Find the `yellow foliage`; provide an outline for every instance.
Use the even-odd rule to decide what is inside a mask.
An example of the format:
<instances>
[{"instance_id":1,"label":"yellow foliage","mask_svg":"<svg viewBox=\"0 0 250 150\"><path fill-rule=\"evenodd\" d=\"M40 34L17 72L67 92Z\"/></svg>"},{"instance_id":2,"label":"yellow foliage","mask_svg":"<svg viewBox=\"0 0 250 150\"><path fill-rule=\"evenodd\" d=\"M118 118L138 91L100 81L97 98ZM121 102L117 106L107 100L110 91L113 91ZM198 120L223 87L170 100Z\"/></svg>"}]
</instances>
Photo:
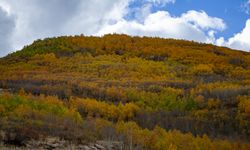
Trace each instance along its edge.
<instances>
[{"instance_id":1,"label":"yellow foliage","mask_svg":"<svg viewBox=\"0 0 250 150\"><path fill-rule=\"evenodd\" d=\"M195 118L199 118L200 119L205 118L208 113L208 109L201 109L203 110L198 110L194 112L194 114Z\"/></svg>"},{"instance_id":2,"label":"yellow foliage","mask_svg":"<svg viewBox=\"0 0 250 150\"><path fill-rule=\"evenodd\" d=\"M240 96L242 97L238 97L239 105L238 103L238 108L240 112L245 113L250 115L250 97L248 96Z\"/></svg>"},{"instance_id":3,"label":"yellow foliage","mask_svg":"<svg viewBox=\"0 0 250 150\"><path fill-rule=\"evenodd\" d=\"M5 107L4 106L0 104L0 117L4 115L5 111Z\"/></svg>"},{"instance_id":4,"label":"yellow foliage","mask_svg":"<svg viewBox=\"0 0 250 150\"><path fill-rule=\"evenodd\" d=\"M140 110L138 106L132 103L121 104L121 103L117 106L113 104L109 104L104 102L98 101L94 99L83 99L78 98L74 99L71 99L70 101L70 105L75 108L85 110L89 117L99 117L101 116L107 119L117 119L124 120L124 119L128 120L132 119L139 110Z\"/></svg>"},{"instance_id":5,"label":"yellow foliage","mask_svg":"<svg viewBox=\"0 0 250 150\"><path fill-rule=\"evenodd\" d=\"M199 96L195 97L194 101L199 105L202 105L205 101L204 96L200 95L197 95Z\"/></svg>"},{"instance_id":6,"label":"yellow foliage","mask_svg":"<svg viewBox=\"0 0 250 150\"><path fill-rule=\"evenodd\" d=\"M208 99L208 100L207 104L209 109L214 109L218 108L220 104L220 100L216 99Z\"/></svg>"},{"instance_id":7,"label":"yellow foliage","mask_svg":"<svg viewBox=\"0 0 250 150\"><path fill-rule=\"evenodd\" d=\"M19 90L18 95L21 96L26 96L26 93L24 89L23 88Z\"/></svg>"},{"instance_id":8,"label":"yellow foliage","mask_svg":"<svg viewBox=\"0 0 250 150\"><path fill-rule=\"evenodd\" d=\"M211 65L204 64L200 64L196 66L194 66L192 71L195 75L208 74L212 74L213 73L213 69L212 69Z\"/></svg>"}]
</instances>

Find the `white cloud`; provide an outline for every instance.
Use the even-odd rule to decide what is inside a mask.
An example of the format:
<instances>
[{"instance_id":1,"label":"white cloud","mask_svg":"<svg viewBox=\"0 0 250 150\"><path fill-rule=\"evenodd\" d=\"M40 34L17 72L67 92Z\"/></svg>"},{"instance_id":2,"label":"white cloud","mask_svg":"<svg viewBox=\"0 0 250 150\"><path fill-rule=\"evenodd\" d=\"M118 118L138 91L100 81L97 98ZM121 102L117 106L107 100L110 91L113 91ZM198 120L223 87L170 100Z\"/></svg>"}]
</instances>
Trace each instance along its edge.
<instances>
[{"instance_id":1,"label":"white cloud","mask_svg":"<svg viewBox=\"0 0 250 150\"><path fill-rule=\"evenodd\" d=\"M15 27L13 33L11 37L11 45L16 49L21 49L25 45L30 44L34 40L47 37L65 35L84 34L88 35L96 33L103 25L108 22L110 23L120 19L127 13L127 6L130 0L107 0L103 1L97 0L55 0L50 0L45 2L44 0L1 0L0 5L2 7L4 7L5 11L15 17L14 24L15 22Z\"/></svg>"},{"instance_id":2,"label":"white cloud","mask_svg":"<svg viewBox=\"0 0 250 150\"><path fill-rule=\"evenodd\" d=\"M148 2L154 3L160 5L164 5L168 3L175 3L175 0L145 0Z\"/></svg>"},{"instance_id":3,"label":"white cloud","mask_svg":"<svg viewBox=\"0 0 250 150\"><path fill-rule=\"evenodd\" d=\"M115 24L107 24L99 31L97 35L102 35L108 33L123 33L132 35L151 36L156 36L170 38L175 38L182 39L193 40L201 42L210 42L214 41L215 30L224 30L226 25L221 19L209 16L203 11L199 12L193 10L183 14L179 17L174 17L170 15L167 11L159 11L155 13L152 13L146 17L144 21L141 23L135 20L129 21L122 19Z\"/></svg>"},{"instance_id":4,"label":"white cloud","mask_svg":"<svg viewBox=\"0 0 250 150\"><path fill-rule=\"evenodd\" d=\"M239 33L235 34L234 36L230 38L226 41L222 38L218 39L218 43L225 46L231 47L231 48L240 50L249 51L250 53L250 20L249 18L246 22L245 28Z\"/></svg>"},{"instance_id":5,"label":"white cloud","mask_svg":"<svg viewBox=\"0 0 250 150\"><path fill-rule=\"evenodd\" d=\"M226 29L226 25L222 19L209 16L205 11L197 11L191 10L178 16L172 16L168 11L160 11L152 12L152 6L159 7L170 3L174 4L176 0L106 0L102 1L98 0L51 0L47 1L41 0L0 0L0 26L1 30L0 39L0 57L6 54L13 49L20 49L25 45L30 44L34 39L64 35L73 35L82 33L86 35L102 35L106 33L124 33L132 35L147 36L154 36L168 38L184 39L230 46L230 47L243 49L245 48L249 49L248 32L249 34L249 23L247 23L246 28L240 33L229 39L228 41L223 38L216 39L216 33L221 32ZM140 6L132 8L128 5L136 1L142 2ZM132 12L134 14L134 18L126 19L124 18Z\"/></svg>"},{"instance_id":6,"label":"white cloud","mask_svg":"<svg viewBox=\"0 0 250 150\"><path fill-rule=\"evenodd\" d=\"M215 44L219 46L225 46L225 41L224 37L221 37L215 40Z\"/></svg>"},{"instance_id":7,"label":"white cloud","mask_svg":"<svg viewBox=\"0 0 250 150\"><path fill-rule=\"evenodd\" d=\"M63 28L62 32L64 33L71 34L76 34L83 33L87 35L90 35L95 33L101 28L102 28L103 24L108 23L115 23L117 19L118 20L123 18L122 17L127 13L127 9L128 1L130 0L108 0L104 2L100 2L99 0L91 0L93 1L81 2L79 11L69 20L64 24L62 28Z\"/></svg>"},{"instance_id":8,"label":"white cloud","mask_svg":"<svg viewBox=\"0 0 250 150\"><path fill-rule=\"evenodd\" d=\"M7 10L6 12L0 5L0 56L5 55L9 50L13 48L10 40L13 33L13 31L15 27L14 21L14 17L8 14Z\"/></svg>"},{"instance_id":9,"label":"white cloud","mask_svg":"<svg viewBox=\"0 0 250 150\"><path fill-rule=\"evenodd\" d=\"M243 4L241 5L243 6L241 6L244 12L249 15L250 13L250 0L248 0Z\"/></svg>"},{"instance_id":10,"label":"white cloud","mask_svg":"<svg viewBox=\"0 0 250 150\"><path fill-rule=\"evenodd\" d=\"M190 23L192 23L196 26L203 29L207 29L212 28L217 30L221 30L221 31L225 29L226 27L226 25L223 20L219 18L213 17L208 16L206 12L203 11L199 12L192 10L191 10L181 16L183 19Z\"/></svg>"}]
</instances>

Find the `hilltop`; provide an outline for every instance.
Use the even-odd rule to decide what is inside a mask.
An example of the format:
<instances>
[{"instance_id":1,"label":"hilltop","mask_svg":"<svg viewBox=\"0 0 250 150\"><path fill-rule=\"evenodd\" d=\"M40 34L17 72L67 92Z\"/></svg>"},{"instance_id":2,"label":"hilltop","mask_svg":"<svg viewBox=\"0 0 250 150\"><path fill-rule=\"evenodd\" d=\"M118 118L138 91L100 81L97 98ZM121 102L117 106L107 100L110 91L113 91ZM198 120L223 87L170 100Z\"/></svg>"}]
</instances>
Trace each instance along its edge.
<instances>
[{"instance_id":1,"label":"hilltop","mask_svg":"<svg viewBox=\"0 0 250 150\"><path fill-rule=\"evenodd\" d=\"M14 143L23 143L23 139L32 139L44 136L54 136L76 142L86 142L100 140L112 140L124 143L126 149L133 147L140 149L156 149L175 148L182 149L193 148L218 149L223 148L240 149L249 148L250 126L250 53L212 45L181 40L141 37L135 37L114 34L101 37L95 37L77 36L49 38L37 41L21 50L0 59L0 88L10 91L0 94L0 121L5 122L0 125L0 130L7 132L19 132L19 136ZM5 144L13 141L5 138Z\"/></svg>"}]
</instances>

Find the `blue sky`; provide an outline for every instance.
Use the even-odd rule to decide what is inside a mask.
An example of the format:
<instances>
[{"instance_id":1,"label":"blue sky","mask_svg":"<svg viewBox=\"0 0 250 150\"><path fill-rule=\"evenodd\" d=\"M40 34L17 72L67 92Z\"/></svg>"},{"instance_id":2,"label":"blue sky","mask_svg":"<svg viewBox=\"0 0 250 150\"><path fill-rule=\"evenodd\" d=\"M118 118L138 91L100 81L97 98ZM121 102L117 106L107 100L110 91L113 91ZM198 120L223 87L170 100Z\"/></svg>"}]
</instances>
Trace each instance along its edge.
<instances>
[{"instance_id":1,"label":"blue sky","mask_svg":"<svg viewBox=\"0 0 250 150\"><path fill-rule=\"evenodd\" d=\"M204 43L210 43L220 46L224 46L239 50L250 51L250 0L69 0L0 0L0 56L4 56L12 52L20 49L24 46L30 44L35 40L50 37L66 35L77 35L82 34L89 35L102 36L109 33L121 33L135 36L147 36L191 40Z\"/></svg>"},{"instance_id":2,"label":"blue sky","mask_svg":"<svg viewBox=\"0 0 250 150\"><path fill-rule=\"evenodd\" d=\"M160 9L163 10L168 10L171 14L179 16L182 13L192 9L195 10L204 10L208 14L211 16L215 16L223 19L227 25L227 29L219 35L228 38L241 31L245 26L246 20L250 18L248 14L243 11L242 7L246 1L244 0L181 0L177 1L172 5L166 5L165 7L159 8L154 8L154 12Z\"/></svg>"},{"instance_id":3,"label":"blue sky","mask_svg":"<svg viewBox=\"0 0 250 150\"><path fill-rule=\"evenodd\" d=\"M211 16L222 18L225 22L227 26L227 27L224 32L219 32L217 36L219 37L222 36L226 38L230 38L231 37L236 33L240 32L245 26L246 20L250 18L250 15L246 13L245 7L244 9L244 4L246 4L247 0L177 0L173 3L169 3L164 5L154 5L152 8L152 12L162 11L166 11L170 12L171 15L176 16L180 16L181 14L190 10L194 10L199 11L203 10L204 11ZM141 6L146 4L146 0L137 0L130 3L129 7L133 8L134 7L141 7ZM130 14L128 14L127 19L133 19L133 16Z\"/></svg>"}]
</instances>

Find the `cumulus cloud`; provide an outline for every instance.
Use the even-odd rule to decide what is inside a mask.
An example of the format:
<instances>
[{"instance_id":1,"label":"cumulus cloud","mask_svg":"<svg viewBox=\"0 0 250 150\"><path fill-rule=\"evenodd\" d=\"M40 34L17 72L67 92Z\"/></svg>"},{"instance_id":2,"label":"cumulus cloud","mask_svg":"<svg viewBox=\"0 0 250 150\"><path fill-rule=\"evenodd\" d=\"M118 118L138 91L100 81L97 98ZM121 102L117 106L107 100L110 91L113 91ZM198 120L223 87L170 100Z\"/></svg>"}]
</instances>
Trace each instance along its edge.
<instances>
[{"instance_id":1,"label":"cumulus cloud","mask_svg":"<svg viewBox=\"0 0 250 150\"><path fill-rule=\"evenodd\" d=\"M164 5L168 3L175 3L175 0L145 0L148 2L154 3L160 5Z\"/></svg>"},{"instance_id":2,"label":"cumulus cloud","mask_svg":"<svg viewBox=\"0 0 250 150\"><path fill-rule=\"evenodd\" d=\"M104 23L108 22L110 23L122 18L126 12L126 8L129 3L129 0L104 0L106 1L94 0L89 1L87 0L52 0L48 1L40 0L1 0L0 6L4 7L6 12L16 17L15 24L14 33L11 38L12 44L15 49L21 49L25 45L29 44L36 39L54 36L67 35L82 34L90 35L95 33L101 28ZM1 46L2 49L9 49Z\"/></svg>"},{"instance_id":3,"label":"cumulus cloud","mask_svg":"<svg viewBox=\"0 0 250 150\"><path fill-rule=\"evenodd\" d=\"M245 13L249 15L250 13L250 0L247 0L243 5L242 3L242 8Z\"/></svg>"},{"instance_id":4,"label":"cumulus cloud","mask_svg":"<svg viewBox=\"0 0 250 150\"><path fill-rule=\"evenodd\" d=\"M246 27L242 32L227 40L222 37L216 40L216 33L224 31L226 29L226 25L222 19L210 16L204 11L199 11L191 10L184 13L179 16L173 16L167 11L152 11L152 8L159 7L169 4L174 4L176 0L107 0L103 1L97 0L51 0L47 1L41 0L0 0L0 26L1 30L0 39L0 56L2 56L14 49L17 50L37 39L41 38L65 35L85 34L86 35L102 35L108 33L123 33L131 35L148 36L183 39L192 40L202 42L211 43L243 49L248 48L249 42L247 35L247 31L249 34L249 23L247 23ZM139 2L139 6L135 8L130 5L135 2ZM133 17L127 17L127 16L133 12Z\"/></svg>"},{"instance_id":5,"label":"cumulus cloud","mask_svg":"<svg viewBox=\"0 0 250 150\"><path fill-rule=\"evenodd\" d=\"M223 30L226 28L226 25L223 20L219 18L213 17L208 16L206 12L202 11L199 12L192 10L185 13L183 14L181 18L182 18L186 21L195 25L196 27L204 29L208 29L211 28L222 31Z\"/></svg>"},{"instance_id":6,"label":"cumulus cloud","mask_svg":"<svg viewBox=\"0 0 250 150\"><path fill-rule=\"evenodd\" d=\"M141 23L135 20L129 21L122 19L115 24L108 24L99 31L97 35L103 35L107 33L123 33L132 35L151 36L156 36L170 38L186 39L191 40L202 42L209 42L214 41L214 36L215 30L224 30L226 26L222 19L208 16L204 11L195 11L193 10L183 14L179 17L174 17L170 15L167 11L159 11L151 14L147 16L143 22Z\"/></svg>"},{"instance_id":7,"label":"cumulus cloud","mask_svg":"<svg viewBox=\"0 0 250 150\"><path fill-rule=\"evenodd\" d=\"M60 35L60 31L63 24L72 17L76 10L77 4L77 0L70 1L72 3L67 2L61 3L56 0L52 0L48 3L44 3L43 1L39 0L27 1L29 0L22 0L18 1L10 0L5 2L9 5L11 15L16 15L16 26L14 34L12 38L14 48L20 48L24 45L31 42L36 39L48 36L52 36Z\"/></svg>"},{"instance_id":8,"label":"cumulus cloud","mask_svg":"<svg viewBox=\"0 0 250 150\"><path fill-rule=\"evenodd\" d=\"M230 38L226 41L225 42L224 38L220 38L217 40L217 44L220 45L227 46L235 49L249 51L250 53L250 20L249 18L246 22L245 28L239 33L235 34L234 36Z\"/></svg>"},{"instance_id":9,"label":"cumulus cloud","mask_svg":"<svg viewBox=\"0 0 250 150\"><path fill-rule=\"evenodd\" d=\"M14 17L8 14L8 12L7 12L0 7L0 56L6 55L10 49L12 49L11 43L10 40L11 37L14 29L15 27L14 21Z\"/></svg>"}]
</instances>

